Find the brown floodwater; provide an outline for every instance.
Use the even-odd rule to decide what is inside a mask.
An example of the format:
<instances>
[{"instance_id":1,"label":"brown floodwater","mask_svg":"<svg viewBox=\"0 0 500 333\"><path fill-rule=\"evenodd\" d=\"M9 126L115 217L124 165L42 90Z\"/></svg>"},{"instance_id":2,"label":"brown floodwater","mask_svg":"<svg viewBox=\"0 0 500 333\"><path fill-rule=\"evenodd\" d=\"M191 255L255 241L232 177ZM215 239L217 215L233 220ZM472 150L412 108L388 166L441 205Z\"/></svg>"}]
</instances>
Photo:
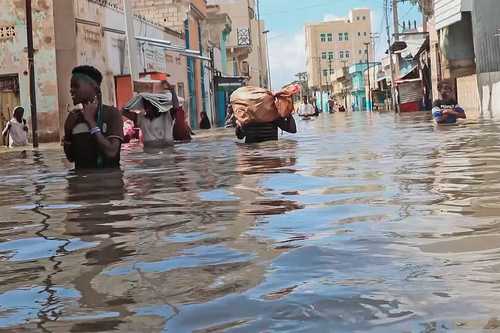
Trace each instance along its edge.
<instances>
[{"instance_id":1,"label":"brown floodwater","mask_svg":"<svg viewBox=\"0 0 500 333\"><path fill-rule=\"evenodd\" d=\"M16 151L0 154L0 331L81 332L400 332L471 332L500 328L500 184L500 123L494 119L469 120L457 126L436 128L427 114L405 115L356 113L324 115L313 121L299 121L299 135L284 135L280 141L251 146L237 144L231 130L215 130L204 133L191 143L160 151L144 151L138 144L123 147L122 171L78 174L69 170L59 149L23 153Z\"/></svg>"}]
</instances>

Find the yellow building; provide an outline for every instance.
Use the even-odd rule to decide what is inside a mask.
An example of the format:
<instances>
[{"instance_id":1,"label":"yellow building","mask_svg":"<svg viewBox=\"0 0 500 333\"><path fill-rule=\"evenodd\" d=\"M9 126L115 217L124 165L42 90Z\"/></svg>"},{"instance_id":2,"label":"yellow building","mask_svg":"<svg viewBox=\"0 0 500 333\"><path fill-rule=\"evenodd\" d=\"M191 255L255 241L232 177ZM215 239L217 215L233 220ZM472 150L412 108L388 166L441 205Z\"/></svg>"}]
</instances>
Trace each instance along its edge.
<instances>
[{"instance_id":1,"label":"yellow building","mask_svg":"<svg viewBox=\"0 0 500 333\"><path fill-rule=\"evenodd\" d=\"M221 13L226 13L230 18L232 22L232 31L230 32L226 46L227 56L227 67L229 72L235 76L243 76L247 77L247 84L257 86L268 87L267 48L267 43L264 32L266 31L264 22L257 17L257 4L255 0L209 0L207 4L219 6Z\"/></svg>"},{"instance_id":2,"label":"yellow building","mask_svg":"<svg viewBox=\"0 0 500 333\"><path fill-rule=\"evenodd\" d=\"M314 90L322 90L328 93L332 86L331 77L338 71L355 63L365 62L367 57L367 51L371 62L373 58L373 48L371 42L372 24L371 9L352 9L347 17L324 22L307 24L305 28L306 48L306 65L308 76L308 86ZM367 50L366 43L370 43Z\"/></svg>"}]
</instances>

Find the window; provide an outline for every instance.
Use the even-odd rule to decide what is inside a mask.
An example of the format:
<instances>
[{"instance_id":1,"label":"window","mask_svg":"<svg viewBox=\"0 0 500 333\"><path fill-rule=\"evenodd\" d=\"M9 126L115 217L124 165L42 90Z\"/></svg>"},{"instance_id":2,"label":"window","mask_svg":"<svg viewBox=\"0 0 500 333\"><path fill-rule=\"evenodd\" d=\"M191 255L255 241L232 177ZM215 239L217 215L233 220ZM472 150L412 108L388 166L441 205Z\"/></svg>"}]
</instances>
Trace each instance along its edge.
<instances>
[{"instance_id":1,"label":"window","mask_svg":"<svg viewBox=\"0 0 500 333\"><path fill-rule=\"evenodd\" d=\"M334 60L334 52L328 52L328 59L332 60L333 58Z\"/></svg>"},{"instance_id":2,"label":"window","mask_svg":"<svg viewBox=\"0 0 500 333\"><path fill-rule=\"evenodd\" d=\"M350 52L349 51L345 51L345 56L346 58L350 58Z\"/></svg>"},{"instance_id":3,"label":"window","mask_svg":"<svg viewBox=\"0 0 500 333\"><path fill-rule=\"evenodd\" d=\"M339 58L344 58L344 51L340 51L339 56L341 57Z\"/></svg>"},{"instance_id":4,"label":"window","mask_svg":"<svg viewBox=\"0 0 500 333\"><path fill-rule=\"evenodd\" d=\"M367 54L368 54L368 49L365 49L364 53Z\"/></svg>"},{"instance_id":5,"label":"window","mask_svg":"<svg viewBox=\"0 0 500 333\"><path fill-rule=\"evenodd\" d=\"M364 36L367 36L367 32L364 32Z\"/></svg>"},{"instance_id":6,"label":"window","mask_svg":"<svg viewBox=\"0 0 500 333\"><path fill-rule=\"evenodd\" d=\"M339 33L338 35L339 41L343 41L343 33Z\"/></svg>"},{"instance_id":7,"label":"window","mask_svg":"<svg viewBox=\"0 0 500 333\"><path fill-rule=\"evenodd\" d=\"M364 52L360 49L358 53L360 54L358 55L360 55Z\"/></svg>"},{"instance_id":8,"label":"window","mask_svg":"<svg viewBox=\"0 0 500 333\"><path fill-rule=\"evenodd\" d=\"M177 84L178 92L178 96L184 98L185 96L184 87L184 83L179 83Z\"/></svg>"},{"instance_id":9,"label":"window","mask_svg":"<svg viewBox=\"0 0 500 333\"><path fill-rule=\"evenodd\" d=\"M326 34L322 33L321 35L320 33L320 38L321 42L326 42Z\"/></svg>"},{"instance_id":10,"label":"window","mask_svg":"<svg viewBox=\"0 0 500 333\"><path fill-rule=\"evenodd\" d=\"M360 19L359 15L357 18L358 22Z\"/></svg>"},{"instance_id":11,"label":"window","mask_svg":"<svg viewBox=\"0 0 500 333\"><path fill-rule=\"evenodd\" d=\"M361 35L361 32L358 32L358 37L362 36Z\"/></svg>"},{"instance_id":12,"label":"window","mask_svg":"<svg viewBox=\"0 0 500 333\"><path fill-rule=\"evenodd\" d=\"M365 20L366 20L366 16L363 16L362 19Z\"/></svg>"},{"instance_id":13,"label":"window","mask_svg":"<svg viewBox=\"0 0 500 333\"><path fill-rule=\"evenodd\" d=\"M333 75L334 73L334 69L330 69L329 73L331 74L329 75Z\"/></svg>"},{"instance_id":14,"label":"window","mask_svg":"<svg viewBox=\"0 0 500 333\"><path fill-rule=\"evenodd\" d=\"M344 33L344 40L346 41L350 40L349 39L348 33Z\"/></svg>"},{"instance_id":15,"label":"window","mask_svg":"<svg viewBox=\"0 0 500 333\"><path fill-rule=\"evenodd\" d=\"M325 60L327 59L327 52L322 52L321 58Z\"/></svg>"},{"instance_id":16,"label":"window","mask_svg":"<svg viewBox=\"0 0 500 333\"><path fill-rule=\"evenodd\" d=\"M327 36L327 40L328 42L332 42L333 40L333 33L328 33Z\"/></svg>"},{"instance_id":17,"label":"window","mask_svg":"<svg viewBox=\"0 0 500 333\"><path fill-rule=\"evenodd\" d=\"M324 69L326 70L323 70L323 76L326 77L328 76L328 70Z\"/></svg>"}]
</instances>

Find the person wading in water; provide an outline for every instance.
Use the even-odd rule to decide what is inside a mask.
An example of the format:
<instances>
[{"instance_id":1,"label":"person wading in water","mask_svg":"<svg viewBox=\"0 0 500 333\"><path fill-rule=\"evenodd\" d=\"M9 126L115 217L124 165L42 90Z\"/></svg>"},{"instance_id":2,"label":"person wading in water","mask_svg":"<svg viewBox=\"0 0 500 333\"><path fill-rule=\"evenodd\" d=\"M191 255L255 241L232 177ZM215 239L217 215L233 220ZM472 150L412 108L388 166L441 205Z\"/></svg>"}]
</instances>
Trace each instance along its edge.
<instances>
[{"instance_id":1,"label":"person wading in water","mask_svg":"<svg viewBox=\"0 0 500 333\"><path fill-rule=\"evenodd\" d=\"M75 106L81 108L70 112L65 122L64 151L68 160L75 163L75 169L116 168L120 167L120 152L123 139L123 122L121 113L113 107L102 104L101 84L103 79L102 75L96 68L89 66L78 66L73 69L72 74L70 92Z\"/></svg>"},{"instance_id":2,"label":"person wading in water","mask_svg":"<svg viewBox=\"0 0 500 333\"><path fill-rule=\"evenodd\" d=\"M296 123L292 115L287 118L280 118L272 122L266 123L259 123L249 124L243 127L237 126L236 129L236 134L237 138L241 140L245 138L245 143L249 144L252 143L259 143L267 141L274 141L278 140L278 128L289 133L297 133Z\"/></svg>"}]
</instances>

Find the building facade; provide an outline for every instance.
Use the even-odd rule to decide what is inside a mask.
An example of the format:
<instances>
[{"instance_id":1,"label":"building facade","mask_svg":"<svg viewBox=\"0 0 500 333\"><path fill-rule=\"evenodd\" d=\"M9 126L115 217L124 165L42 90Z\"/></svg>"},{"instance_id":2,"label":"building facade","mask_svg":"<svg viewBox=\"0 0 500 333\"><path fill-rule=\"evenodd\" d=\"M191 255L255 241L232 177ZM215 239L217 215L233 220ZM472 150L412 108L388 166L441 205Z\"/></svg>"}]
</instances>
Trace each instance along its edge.
<instances>
[{"instance_id":1,"label":"building facade","mask_svg":"<svg viewBox=\"0 0 500 333\"><path fill-rule=\"evenodd\" d=\"M132 0L134 13L147 19L159 25L169 28L182 34L185 39L185 48L198 51L205 56L209 56L209 48L208 41L203 39L205 24L205 20L207 16L207 5L205 0ZM203 60L192 58L187 58L187 69L188 83L186 99L189 107L189 115L190 123L193 128L197 128L199 124L201 112L205 112L211 116L212 112L210 98L210 88L207 84L207 63Z\"/></svg>"},{"instance_id":2,"label":"building facade","mask_svg":"<svg viewBox=\"0 0 500 333\"><path fill-rule=\"evenodd\" d=\"M269 87L268 76L267 47L267 43L264 32L265 30L265 25L263 21L258 22L256 4L255 0L208 0L209 5L217 5L221 13L227 14L230 18L232 22L232 30L228 37L226 45L228 74L235 76L243 76L247 78L247 84L255 86Z\"/></svg>"},{"instance_id":3,"label":"building facade","mask_svg":"<svg viewBox=\"0 0 500 333\"><path fill-rule=\"evenodd\" d=\"M40 141L57 141L62 137L64 121L72 103L69 91L72 67L79 65L93 65L102 72L104 79L102 84L103 102L110 105L122 106L132 94L129 65L125 34L125 18L120 8L111 2L87 0L48 0L36 2L33 15L34 23L36 89L39 135ZM15 34L11 37L0 40L2 51L0 55L0 107L5 119L14 104L25 106L29 118L29 91L26 52L26 35L24 5L17 1L3 0L9 13L1 12L0 27L13 27ZM149 73L157 73L170 76L170 80L176 84L180 96L186 96L187 76L187 58L179 54L153 46L144 44L139 47L140 56L136 71L145 75ZM184 46L185 41L182 34L137 17L134 22L135 30L141 36L170 41L173 45Z\"/></svg>"},{"instance_id":4,"label":"building facade","mask_svg":"<svg viewBox=\"0 0 500 333\"><path fill-rule=\"evenodd\" d=\"M30 116L29 82L27 54L24 50L27 46L26 17L24 2L20 1L0 0L0 57L0 124L2 128L12 116L13 107L20 105L26 109L25 115L29 120ZM56 37L56 32L54 28L57 11L57 1L50 0L33 2L33 27L34 49L36 50L35 61L36 90L39 128L39 137L41 141L58 140L60 126L58 98L58 77L56 69L57 65L56 48L57 44ZM65 88L69 91L69 85Z\"/></svg>"},{"instance_id":5,"label":"building facade","mask_svg":"<svg viewBox=\"0 0 500 333\"><path fill-rule=\"evenodd\" d=\"M341 71L344 68L360 62L366 62L367 58L371 61L373 58L373 49L371 41L372 31L372 19L370 9L352 9L347 18L342 18L331 21L308 24L305 27L306 49L306 65L308 76L308 84L310 88L317 91L322 90L328 90L332 84L330 77L337 71Z\"/></svg>"},{"instance_id":6,"label":"building facade","mask_svg":"<svg viewBox=\"0 0 500 333\"><path fill-rule=\"evenodd\" d=\"M351 107L352 111L363 111L367 110L367 94L365 86L365 79L364 74L368 67L366 63L355 63L349 67L349 74L351 78L352 82L351 89Z\"/></svg>"},{"instance_id":7,"label":"building facade","mask_svg":"<svg viewBox=\"0 0 500 333\"><path fill-rule=\"evenodd\" d=\"M457 97L459 103L470 113L474 111L493 114L500 112L500 50L500 46L498 18L500 14L500 8L497 1L493 0L434 0L427 27L430 35L430 44L432 67L433 95L437 96L437 83L443 79L451 79L456 83Z\"/></svg>"}]
</instances>

